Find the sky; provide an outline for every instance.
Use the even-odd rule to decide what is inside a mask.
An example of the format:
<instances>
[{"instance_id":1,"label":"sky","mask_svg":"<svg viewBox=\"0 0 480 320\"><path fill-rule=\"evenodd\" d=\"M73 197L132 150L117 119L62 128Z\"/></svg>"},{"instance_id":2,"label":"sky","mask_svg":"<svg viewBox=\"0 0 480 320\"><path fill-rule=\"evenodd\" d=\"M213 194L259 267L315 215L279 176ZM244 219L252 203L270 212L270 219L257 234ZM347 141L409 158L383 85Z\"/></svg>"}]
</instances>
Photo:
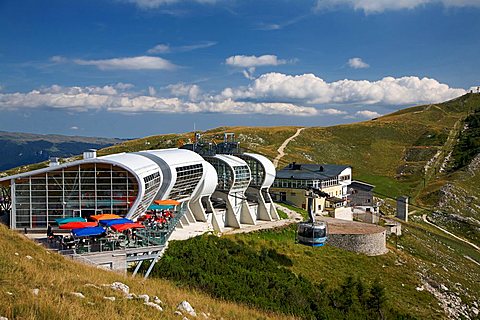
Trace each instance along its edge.
<instances>
[{"instance_id":1,"label":"sky","mask_svg":"<svg viewBox=\"0 0 480 320\"><path fill-rule=\"evenodd\" d=\"M209 129L220 126L275 126L279 125L322 126L364 121L413 105L442 102L459 96L480 84L480 40L480 0L225 0L92 0L76 1L0 0L0 130L8 131L126 138Z\"/></svg>"}]
</instances>

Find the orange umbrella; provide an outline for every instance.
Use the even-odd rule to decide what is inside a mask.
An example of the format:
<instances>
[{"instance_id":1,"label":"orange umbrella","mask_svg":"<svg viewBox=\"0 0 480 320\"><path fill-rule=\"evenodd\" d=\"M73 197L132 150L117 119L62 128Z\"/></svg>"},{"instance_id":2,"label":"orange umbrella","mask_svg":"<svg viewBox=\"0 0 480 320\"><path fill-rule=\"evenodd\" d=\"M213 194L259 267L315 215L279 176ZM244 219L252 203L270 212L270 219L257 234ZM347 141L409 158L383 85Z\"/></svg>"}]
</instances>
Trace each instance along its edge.
<instances>
[{"instance_id":1,"label":"orange umbrella","mask_svg":"<svg viewBox=\"0 0 480 320\"><path fill-rule=\"evenodd\" d=\"M123 218L118 215L112 214L102 214L98 215L93 215L89 217L91 219L96 221L105 220L116 219Z\"/></svg>"},{"instance_id":2,"label":"orange umbrella","mask_svg":"<svg viewBox=\"0 0 480 320\"><path fill-rule=\"evenodd\" d=\"M154 203L160 205L179 205L180 203L181 202L174 200L169 199L165 200L154 200Z\"/></svg>"}]
</instances>

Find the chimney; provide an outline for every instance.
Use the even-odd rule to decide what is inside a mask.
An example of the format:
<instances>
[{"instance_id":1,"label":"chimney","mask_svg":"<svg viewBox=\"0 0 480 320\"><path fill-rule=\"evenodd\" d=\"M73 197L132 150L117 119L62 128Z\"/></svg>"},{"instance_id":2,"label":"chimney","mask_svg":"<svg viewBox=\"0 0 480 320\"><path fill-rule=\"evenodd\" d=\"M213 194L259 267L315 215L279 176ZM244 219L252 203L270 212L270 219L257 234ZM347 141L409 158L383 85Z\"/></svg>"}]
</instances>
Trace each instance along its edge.
<instances>
[{"instance_id":1,"label":"chimney","mask_svg":"<svg viewBox=\"0 0 480 320\"><path fill-rule=\"evenodd\" d=\"M57 166L60 165L59 160L59 158L57 157L50 157L49 159L50 163L49 161L49 167Z\"/></svg>"},{"instance_id":2,"label":"chimney","mask_svg":"<svg viewBox=\"0 0 480 320\"><path fill-rule=\"evenodd\" d=\"M93 159L97 157L97 153L96 155L97 150L95 149L90 149L86 151L83 154L83 159Z\"/></svg>"}]
</instances>

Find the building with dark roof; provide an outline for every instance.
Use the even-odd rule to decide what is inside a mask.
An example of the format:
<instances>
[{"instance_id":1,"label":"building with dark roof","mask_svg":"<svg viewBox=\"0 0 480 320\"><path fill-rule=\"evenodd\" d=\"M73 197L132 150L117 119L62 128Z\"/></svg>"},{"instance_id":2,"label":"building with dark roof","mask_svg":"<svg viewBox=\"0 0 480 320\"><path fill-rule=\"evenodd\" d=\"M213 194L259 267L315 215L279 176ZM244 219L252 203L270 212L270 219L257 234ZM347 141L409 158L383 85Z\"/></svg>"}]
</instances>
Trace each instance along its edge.
<instances>
[{"instance_id":1,"label":"building with dark roof","mask_svg":"<svg viewBox=\"0 0 480 320\"><path fill-rule=\"evenodd\" d=\"M306 208L306 194L305 192L307 188L317 188L329 195L329 197L316 198L313 203L314 213L321 213L333 205L333 209L339 206L339 199L343 200L343 206L347 204L348 186L351 182L352 174L352 170L350 166L330 164L300 164L293 162L282 169L277 171L275 181L271 189L272 194L276 200L286 202L302 208ZM331 204L328 198L332 199Z\"/></svg>"}]
</instances>

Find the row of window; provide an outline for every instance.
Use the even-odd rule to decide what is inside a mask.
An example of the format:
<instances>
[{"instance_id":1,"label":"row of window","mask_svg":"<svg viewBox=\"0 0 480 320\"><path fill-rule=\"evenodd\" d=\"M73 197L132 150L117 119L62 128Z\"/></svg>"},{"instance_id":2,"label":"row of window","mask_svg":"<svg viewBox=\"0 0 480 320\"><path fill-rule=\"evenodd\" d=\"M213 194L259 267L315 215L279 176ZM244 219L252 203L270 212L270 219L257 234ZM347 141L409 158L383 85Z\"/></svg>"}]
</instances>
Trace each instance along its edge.
<instances>
[{"instance_id":1,"label":"row of window","mask_svg":"<svg viewBox=\"0 0 480 320\"><path fill-rule=\"evenodd\" d=\"M203 176L203 164L196 164L194 165L185 166L181 167L177 167L176 170L177 177L176 182L172 189L170 193L169 198L177 200L191 195Z\"/></svg>"}]
</instances>

